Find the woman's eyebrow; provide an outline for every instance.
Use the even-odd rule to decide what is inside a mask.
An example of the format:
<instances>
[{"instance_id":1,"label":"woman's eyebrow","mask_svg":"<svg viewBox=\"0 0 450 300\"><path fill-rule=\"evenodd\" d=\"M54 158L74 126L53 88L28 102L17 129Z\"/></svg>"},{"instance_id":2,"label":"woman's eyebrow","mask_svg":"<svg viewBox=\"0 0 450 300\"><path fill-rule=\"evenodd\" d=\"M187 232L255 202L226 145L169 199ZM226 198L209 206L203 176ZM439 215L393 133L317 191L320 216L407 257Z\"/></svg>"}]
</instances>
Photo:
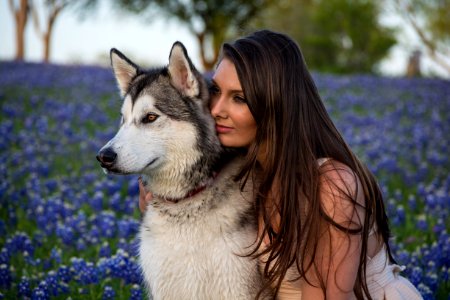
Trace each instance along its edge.
<instances>
[{"instance_id":1,"label":"woman's eyebrow","mask_svg":"<svg viewBox=\"0 0 450 300\"><path fill-rule=\"evenodd\" d=\"M234 94L243 93L243 90L241 89L234 89L226 91L231 94ZM215 86L220 87L220 85L218 85L216 81L212 78L211 80L211 84Z\"/></svg>"}]
</instances>

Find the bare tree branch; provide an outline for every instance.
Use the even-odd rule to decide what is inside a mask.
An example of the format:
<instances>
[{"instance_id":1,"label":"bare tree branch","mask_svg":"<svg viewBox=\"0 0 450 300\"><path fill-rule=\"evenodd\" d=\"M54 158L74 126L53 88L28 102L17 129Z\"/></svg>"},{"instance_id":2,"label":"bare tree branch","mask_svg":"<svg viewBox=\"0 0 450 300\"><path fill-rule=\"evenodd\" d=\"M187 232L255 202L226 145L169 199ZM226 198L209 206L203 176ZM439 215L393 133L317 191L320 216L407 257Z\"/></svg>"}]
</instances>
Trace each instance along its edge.
<instances>
[{"instance_id":1,"label":"bare tree branch","mask_svg":"<svg viewBox=\"0 0 450 300\"><path fill-rule=\"evenodd\" d=\"M450 74L450 62L444 59L445 55L441 54L437 49L437 45L435 41L427 36L424 28L420 26L418 21L417 21L415 12L414 12L411 4L407 4L401 0L394 0L398 11L403 15L406 20L411 26L425 47L428 55L433 61L444 69Z\"/></svg>"},{"instance_id":2,"label":"bare tree branch","mask_svg":"<svg viewBox=\"0 0 450 300\"><path fill-rule=\"evenodd\" d=\"M33 24L37 35L41 38L43 35L43 33L41 29L39 17L38 12L36 6L32 0L30 3L30 8Z\"/></svg>"}]
</instances>

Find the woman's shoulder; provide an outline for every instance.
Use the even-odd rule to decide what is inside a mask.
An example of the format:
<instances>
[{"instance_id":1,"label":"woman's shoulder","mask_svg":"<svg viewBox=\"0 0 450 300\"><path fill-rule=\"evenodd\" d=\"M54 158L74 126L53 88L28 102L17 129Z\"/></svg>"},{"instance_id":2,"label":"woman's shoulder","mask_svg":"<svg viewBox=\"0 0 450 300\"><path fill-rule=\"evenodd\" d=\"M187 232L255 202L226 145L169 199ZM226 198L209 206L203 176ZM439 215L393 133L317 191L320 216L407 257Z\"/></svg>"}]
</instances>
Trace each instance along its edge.
<instances>
[{"instance_id":1,"label":"woman's shoulder","mask_svg":"<svg viewBox=\"0 0 450 300\"><path fill-rule=\"evenodd\" d=\"M344 187L356 189L359 183L359 179L355 171L353 170L347 165L335 159L331 158L320 158L316 161L319 168L320 183L332 183L338 187L342 188Z\"/></svg>"},{"instance_id":2,"label":"woman's shoulder","mask_svg":"<svg viewBox=\"0 0 450 300\"><path fill-rule=\"evenodd\" d=\"M354 220L355 214L355 210L364 207L364 195L361 183L356 172L347 165L341 162L331 158L318 162L319 166L319 179L320 197L322 206L327 214L339 223Z\"/></svg>"}]
</instances>

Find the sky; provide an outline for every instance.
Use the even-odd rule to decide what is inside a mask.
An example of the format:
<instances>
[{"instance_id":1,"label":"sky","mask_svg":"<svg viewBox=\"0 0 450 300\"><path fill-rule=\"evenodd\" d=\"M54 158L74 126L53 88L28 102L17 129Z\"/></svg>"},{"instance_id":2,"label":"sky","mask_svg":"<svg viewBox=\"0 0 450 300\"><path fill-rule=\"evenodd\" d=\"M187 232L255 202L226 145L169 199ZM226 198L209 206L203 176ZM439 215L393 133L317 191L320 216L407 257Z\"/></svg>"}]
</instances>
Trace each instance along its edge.
<instances>
[{"instance_id":1,"label":"sky","mask_svg":"<svg viewBox=\"0 0 450 300\"><path fill-rule=\"evenodd\" d=\"M140 18L135 16L119 14L108 7L104 0L98 11L82 19L70 9L63 11L55 23L50 58L51 62L62 64L80 63L87 64L105 64L108 60L110 48L116 48L134 61L149 64L167 64L169 52L173 43L178 40L185 45L194 64L199 64L198 47L195 40L188 30L173 21L156 20L150 23L146 23ZM10 60L14 58L15 52L15 37L14 33L15 27L7 0L0 0L0 7L0 60ZM30 19L26 29L26 36L25 61L41 61L43 54L42 43L39 38Z\"/></svg>"},{"instance_id":2,"label":"sky","mask_svg":"<svg viewBox=\"0 0 450 300\"><path fill-rule=\"evenodd\" d=\"M50 57L51 63L64 64L85 64L108 65L110 48L117 48L133 61L144 67L167 64L169 52L173 43L180 40L186 47L193 63L200 69L199 49L193 35L182 25L173 19L165 20L162 17L146 23L140 16L119 14L108 5L109 1L101 1L99 9L82 20L72 9L63 10L55 23ZM10 60L14 58L15 50L15 26L7 0L2 0L0 4L0 60ZM395 46L390 52L387 58L382 61L380 69L384 75L397 76L404 74L406 68L409 52L414 50L414 36L410 33L401 38L403 44L411 43L409 47ZM25 61L40 62L43 56L43 46L30 19L26 32ZM385 23L402 26L396 18L384 18ZM422 67L427 73L431 65L425 57L422 61ZM445 75L438 70L432 69L437 74ZM36 2L42 4L42 0Z\"/></svg>"}]
</instances>

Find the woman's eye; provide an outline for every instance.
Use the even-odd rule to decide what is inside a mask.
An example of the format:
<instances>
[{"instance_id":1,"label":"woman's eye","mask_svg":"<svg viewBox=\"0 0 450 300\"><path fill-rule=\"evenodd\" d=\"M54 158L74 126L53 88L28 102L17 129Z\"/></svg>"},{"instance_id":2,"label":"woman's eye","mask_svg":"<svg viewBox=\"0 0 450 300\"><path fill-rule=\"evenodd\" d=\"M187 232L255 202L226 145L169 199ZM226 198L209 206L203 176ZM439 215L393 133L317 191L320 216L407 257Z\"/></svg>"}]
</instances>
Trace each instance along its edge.
<instances>
[{"instance_id":1,"label":"woman's eye","mask_svg":"<svg viewBox=\"0 0 450 300\"><path fill-rule=\"evenodd\" d=\"M145 124L154 122L159 116L157 114L151 113L149 113L145 115L142 119L142 123L144 123Z\"/></svg>"},{"instance_id":2,"label":"woman's eye","mask_svg":"<svg viewBox=\"0 0 450 300\"><path fill-rule=\"evenodd\" d=\"M233 98L235 102L242 103L247 103L247 101L243 96L237 95L235 96L233 97L235 98Z\"/></svg>"},{"instance_id":3,"label":"woman's eye","mask_svg":"<svg viewBox=\"0 0 450 300\"><path fill-rule=\"evenodd\" d=\"M212 85L209 89L210 94L215 95L219 93L220 92L218 87L213 85L213 87Z\"/></svg>"}]
</instances>

